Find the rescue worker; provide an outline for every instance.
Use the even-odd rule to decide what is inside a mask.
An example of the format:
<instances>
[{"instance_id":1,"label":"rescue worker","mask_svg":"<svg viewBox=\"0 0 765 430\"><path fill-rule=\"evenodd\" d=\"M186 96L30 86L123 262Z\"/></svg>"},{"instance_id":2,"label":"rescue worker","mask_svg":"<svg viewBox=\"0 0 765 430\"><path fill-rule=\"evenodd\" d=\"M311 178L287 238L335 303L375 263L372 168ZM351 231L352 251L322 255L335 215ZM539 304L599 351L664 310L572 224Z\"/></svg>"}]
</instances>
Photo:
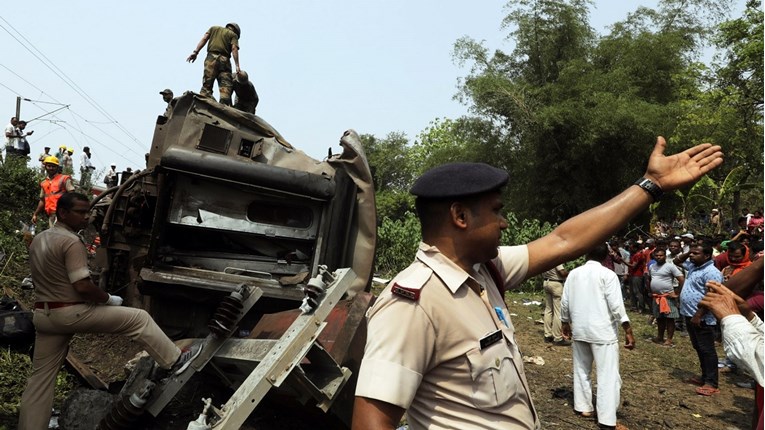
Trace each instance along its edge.
<instances>
[{"instance_id":1,"label":"rescue worker","mask_svg":"<svg viewBox=\"0 0 765 430\"><path fill-rule=\"evenodd\" d=\"M158 93L162 96L163 101L167 104L164 116L167 117L171 116L175 103L174 94L172 90L168 89L164 89L164 90Z\"/></svg>"},{"instance_id":2,"label":"rescue worker","mask_svg":"<svg viewBox=\"0 0 765 430\"><path fill-rule=\"evenodd\" d=\"M207 55L204 62L203 82L200 94L205 97L212 97L213 85L216 78L218 82L221 104L232 106L231 98L233 81L231 64L229 58L233 57L238 75L241 71L239 61L239 40L241 33L239 25L235 23L228 23L225 27L213 26L205 33L193 52L186 60L191 63L195 61L200 50L207 44Z\"/></svg>"},{"instance_id":3,"label":"rescue worker","mask_svg":"<svg viewBox=\"0 0 765 430\"><path fill-rule=\"evenodd\" d=\"M253 83L249 80L247 72L242 71L236 75L233 82L233 88L235 95L235 99L234 108L248 113L255 114L256 109L259 102L259 97Z\"/></svg>"},{"instance_id":4,"label":"rescue worker","mask_svg":"<svg viewBox=\"0 0 765 430\"><path fill-rule=\"evenodd\" d=\"M66 148L66 152L61 160L62 168L62 173L67 175L71 175L74 173L73 164L73 157L74 149L70 147Z\"/></svg>"},{"instance_id":5,"label":"rescue worker","mask_svg":"<svg viewBox=\"0 0 765 430\"><path fill-rule=\"evenodd\" d=\"M40 199L36 209L33 214L32 219L32 225L36 224L38 215L43 209L48 216L50 228L54 226L56 219L56 206L59 198L65 192L71 192L75 189L70 175L64 175L59 172L59 161L57 157L53 156L48 156L42 161L48 177L40 183L41 188Z\"/></svg>"},{"instance_id":6,"label":"rescue worker","mask_svg":"<svg viewBox=\"0 0 765 430\"><path fill-rule=\"evenodd\" d=\"M89 219L89 200L84 194L66 193L58 200L56 210L60 218L55 227L38 234L29 247L30 265L36 296L33 320L36 332L31 372L21 399L18 428L25 430L43 430L48 428L53 402L56 376L67 355L71 338L77 333L104 333L124 335L143 347L156 362L155 379L183 373L202 349L202 343L196 342L182 349L175 345L144 310L121 306L123 299L99 289L90 277L86 247L77 232L87 226Z\"/></svg>"}]
</instances>

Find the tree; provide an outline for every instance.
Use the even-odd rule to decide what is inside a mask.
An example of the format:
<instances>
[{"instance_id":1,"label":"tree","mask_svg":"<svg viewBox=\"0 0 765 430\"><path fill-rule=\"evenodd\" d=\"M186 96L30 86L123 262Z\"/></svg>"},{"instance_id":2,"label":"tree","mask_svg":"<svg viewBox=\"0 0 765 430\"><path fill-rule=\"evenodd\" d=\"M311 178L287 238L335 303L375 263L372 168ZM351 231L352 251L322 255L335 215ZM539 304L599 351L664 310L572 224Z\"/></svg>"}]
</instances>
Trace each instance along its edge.
<instances>
[{"instance_id":1,"label":"tree","mask_svg":"<svg viewBox=\"0 0 765 430\"><path fill-rule=\"evenodd\" d=\"M702 65L694 61L713 23L718 21L728 2L716 3L706 0L664 0L658 10L641 8L613 27L610 34L597 38L588 23L588 1L527 0L508 4L509 12L503 23L517 43L510 55L497 50L493 55L481 44L465 37L455 43L455 60L460 64L472 64L470 74L461 81L461 90L457 97L468 104L479 117L496 125L501 139L500 151L514 178L509 188L511 201L525 203L524 207L511 206L523 217L537 217L555 223L613 196L641 175L657 134L672 136L685 103L698 95L703 83ZM698 143L688 138L670 140L674 151Z\"/></svg>"},{"instance_id":2,"label":"tree","mask_svg":"<svg viewBox=\"0 0 765 430\"><path fill-rule=\"evenodd\" d=\"M414 178L409 154L410 149L408 140L404 134L399 132L391 132L383 140L369 134L363 134L360 138L368 160L373 178L375 189L378 220L382 221L387 218L394 219L401 219L413 206L413 198L409 195L408 191Z\"/></svg>"},{"instance_id":3,"label":"tree","mask_svg":"<svg viewBox=\"0 0 765 430\"><path fill-rule=\"evenodd\" d=\"M457 119L436 119L430 123L428 127L419 134L410 151L410 160L414 176L418 177L427 170L442 164L453 162L481 162L488 163L507 169L506 160L502 160L501 137L491 122L474 117L462 117Z\"/></svg>"},{"instance_id":4,"label":"tree","mask_svg":"<svg viewBox=\"0 0 765 430\"><path fill-rule=\"evenodd\" d=\"M723 49L722 64L715 64L711 70L703 71L703 86L690 93L683 102L676 134L678 139L700 142L705 141L715 142L723 147L726 160L723 168L710 174L715 183L731 183L730 178L736 177L736 183L762 183L763 177L763 14L760 1L749 1L742 17L721 23L713 39L719 48ZM752 187L736 187L731 189L730 198L721 199L718 204L730 205L721 209L728 214L738 214L742 198L757 206L762 206L762 193L749 191Z\"/></svg>"}]
</instances>

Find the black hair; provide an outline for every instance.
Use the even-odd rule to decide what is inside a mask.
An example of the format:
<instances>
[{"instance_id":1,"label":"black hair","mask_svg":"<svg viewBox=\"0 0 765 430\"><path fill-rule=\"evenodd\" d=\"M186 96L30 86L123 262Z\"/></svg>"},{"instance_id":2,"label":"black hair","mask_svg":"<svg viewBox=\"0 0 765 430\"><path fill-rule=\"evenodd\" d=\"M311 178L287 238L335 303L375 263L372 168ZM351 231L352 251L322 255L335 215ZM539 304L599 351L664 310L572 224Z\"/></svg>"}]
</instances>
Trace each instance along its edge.
<instances>
[{"instance_id":1,"label":"black hair","mask_svg":"<svg viewBox=\"0 0 765 430\"><path fill-rule=\"evenodd\" d=\"M608 255L608 249L606 243L599 243L588 252L587 257L588 260L602 261L605 260Z\"/></svg>"},{"instance_id":2,"label":"black hair","mask_svg":"<svg viewBox=\"0 0 765 430\"><path fill-rule=\"evenodd\" d=\"M744 246L741 242L737 241L732 241L728 243L728 249L729 255L733 252L737 251L741 251L743 255L744 251Z\"/></svg>"},{"instance_id":3,"label":"black hair","mask_svg":"<svg viewBox=\"0 0 765 430\"><path fill-rule=\"evenodd\" d=\"M696 247L701 248L703 254L707 255L711 257L713 253L713 249L711 243L709 242L698 242L695 244L691 245L691 249L692 248Z\"/></svg>"},{"instance_id":4,"label":"black hair","mask_svg":"<svg viewBox=\"0 0 765 430\"><path fill-rule=\"evenodd\" d=\"M89 203L89 199L84 194L72 192L66 192L58 199L56 210L57 216L61 210L70 210L73 208L76 201L83 201Z\"/></svg>"}]
</instances>

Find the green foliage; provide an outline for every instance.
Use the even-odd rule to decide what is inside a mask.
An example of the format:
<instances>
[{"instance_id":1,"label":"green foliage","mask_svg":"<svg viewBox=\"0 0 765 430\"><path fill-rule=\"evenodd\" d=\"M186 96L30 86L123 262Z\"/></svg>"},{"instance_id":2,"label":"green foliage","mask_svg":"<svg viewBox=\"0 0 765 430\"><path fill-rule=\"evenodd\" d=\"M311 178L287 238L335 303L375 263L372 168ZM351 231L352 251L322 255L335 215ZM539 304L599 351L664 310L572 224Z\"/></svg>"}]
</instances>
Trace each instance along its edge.
<instances>
[{"instance_id":1,"label":"green foliage","mask_svg":"<svg viewBox=\"0 0 765 430\"><path fill-rule=\"evenodd\" d=\"M406 212L403 218L399 219L384 218L378 228L375 272L384 276L392 276L407 267L414 259L418 244L421 240L420 226L418 218L411 212Z\"/></svg>"},{"instance_id":2,"label":"green foliage","mask_svg":"<svg viewBox=\"0 0 765 430\"><path fill-rule=\"evenodd\" d=\"M496 128L491 122L477 118L463 117L455 120L449 119L436 119L431 122L428 127L419 134L409 153L411 164L415 177L434 167L451 162L481 162L490 164L501 168L505 167L501 161L501 137Z\"/></svg>"},{"instance_id":3,"label":"green foliage","mask_svg":"<svg viewBox=\"0 0 765 430\"><path fill-rule=\"evenodd\" d=\"M13 283L28 273L27 263L27 250L22 235L19 231L22 227L21 223L30 223L30 219L39 199L40 188L38 184L42 177L38 171L27 168L23 160L12 158L0 165L0 194L4 198L0 200L0 251L6 253L6 260L0 267L0 282L7 283Z\"/></svg>"},{"instance_id":4,"label":"green foliage","mask_svg":"<svg viewBox=\"0 0 765 430\"><path fill-rule=\"evenodd\" d=\"M27 214L26 220L31 218L31 214L39 198L39 181L43 179L40 172L27 167L24 161L11 157L4 163L0 163L0 194L3 198L0 202L0 210Z\"/></svg>"},{"instance_id":5,"label":"green foliage","mask_svg":"<svg viewBox=\"0 0 765 430\"><path fill-rule=\"evenodd\" d=\"M383 139L379 139L372 135L366 134L360 136L370 167L376 191L407 191L412 182L413 176L410 166L411 161L408 156L408 140L403 133L391 132Z\"/></svg>"},{"instance_id":6,"label":"green foliage","mask_svg":"<svg viewBox=\"0 0 765 430\"><path fill-rule=\"evenodd\" d=\"M712 31L725 17L731 1L691 0L664 0L654 9L640 7L602 37L595 36L587 20L589 2L578 0L525 0L508 3L503 24L517 44L511 53L491 52L482 44L466 37L455 42L454 57L457 64L470 66L470 74L461 80L459 98L484 120L495 126L493 136L499 143L491 147L492 164L508 169L513 177L508 188L511 207L523 218L538 218L553 222L572 216L615 195L641 175L657 135L674 136L669 142L669 151L676 152L708 140L722 145L728 158L728 149L749 154L748 166L755 173L762 171L762 151L752 146L761 143L762 116L744 115L734 107L740 99L721 99L728 92L714 89L718 77L708 68L695 61ZM748 11L746 23L728 25L729 37L724 39L739 60L731 76L747 76L762 81L762 13L757 14ZM742 93L758 95L762 108L762 92L742 90L745 79L730 79ZM487 144L486 138L469 144L471 150ZM740 34L746 34L749 42L742 46ZM462 155L458 147L450 152ZM759 64L759 76L753 69ZM734 139L742 145L728 143Z\"/></svg>"},{"instance_id":7,"label":"green foliage","mask_svg":"<svg viewBox=\"0 0 765 430\"><path fill-rule=\"evenodd\" d=\"M520 245L527 244L552 232L556 226L548 222L537 219L519 218L516 213L511 211L506 213L505 217L509 227L502 232L501 245ZM541 289L542 281L539 277L534 277L523 283L520 288L525 291Z\"/></svg>"},{"instance_id":8,"label":"green foliage","mask_svg":"<svg viewBox=\"0 0 765 430\"><path fill-rule=\"evenodd\" d=\"M414 206L414 196L405 191L382 190L377 192L375 198L378 219L381 220L385 219L398 220L405 218L407 212L411 211Z\"/></svg>"},{"instance_id":9,"label":"green foliage","mask_svg":"<svg viewBox=\"0 0 765 430\"><path fill-rule=\"evenodd\" d=\"M760 0L750 0L743 17L726 21L731 0L662 0L655 9L640 7L602 36L595 34L588 21L590 0L520 0L507 3L507 15L501 23L516 43L512 52L491 51L482 43L465 36L454 43L454 62L469 69L468 75L460 79L460 91L455 97L467 105L474 116L432 121L410 146L403 135L394 133L381 140L371 136L361 136L373 167L381 222L377 271L390 274L404 268L411 260L420 233L407 191L413 180L428 168L454 161L483 161L511 172L507 190L510 228L503 234L504 244L528 243L552 230L553 225L615 196L642 174L657 135L668 136L668 152L675 153L705 141L722 145L726 162L694 187L667 194L660 204L651 207L651 214L670 220L678 214L708 213L713 206L729 214L737 213L740 203L761 208L763 182L763 15ZM697 60L711 38L724 51L724 64L707 66ZM648 216L637 220L636 229L647 230Z\"/></svg>"},{"instance_id":10,"label":"green foliage","mask_svg":"<svg viewBox=\"0 0 765 430\"><path fill-rule=\"evenodd\" d=\"M27 378L31 371L31 361L28 354L17 352L7 348L0 351L0 400L0 416L14 416L18 415L18 409L20 405L21 396L25 387ZM62 371L57 374L55 386L55 404L61 404L69 391L74 388L75 382L75 377L67 372Z\"/></svg>"},{"instance_id":11,"label":"green foliage","mask_svg":"<svg viewBox=\"0 0 765 430\"><path fill-rule=\"evenodd\" d=\"M548 222L537 219L520 218L512 211L506 213L505 217L508 224L508 228L502 232L501 244L506 245L518 245L527 244L552 232L557 225L551 224Z\"/></svg>"}]
</instances>

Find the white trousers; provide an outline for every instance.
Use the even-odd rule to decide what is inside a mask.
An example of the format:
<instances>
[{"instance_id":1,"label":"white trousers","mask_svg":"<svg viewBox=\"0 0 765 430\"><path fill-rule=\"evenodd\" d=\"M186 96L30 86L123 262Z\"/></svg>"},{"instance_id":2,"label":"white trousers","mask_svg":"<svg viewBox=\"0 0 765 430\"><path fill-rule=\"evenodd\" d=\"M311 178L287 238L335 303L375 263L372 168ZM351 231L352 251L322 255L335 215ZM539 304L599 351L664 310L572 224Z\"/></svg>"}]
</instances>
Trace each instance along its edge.
<instances>
[{"instance_id":1,"label":"white trousers","mask_svg":"<svg viewBox=\"0 0 765 430\"><path fill-rule=\"evenodd\" d=\"M597 410L598 422L603 425L616 426L616 414L617 408L620 403L620 390L622 382L619 372L619 343L605 344L594 344L578 341L572 343L573 363L574 409L579 412L593 412L592 395L592 381L590 376L594 359L596 368L597 386Z\"/></svg>"}]
</instances>

